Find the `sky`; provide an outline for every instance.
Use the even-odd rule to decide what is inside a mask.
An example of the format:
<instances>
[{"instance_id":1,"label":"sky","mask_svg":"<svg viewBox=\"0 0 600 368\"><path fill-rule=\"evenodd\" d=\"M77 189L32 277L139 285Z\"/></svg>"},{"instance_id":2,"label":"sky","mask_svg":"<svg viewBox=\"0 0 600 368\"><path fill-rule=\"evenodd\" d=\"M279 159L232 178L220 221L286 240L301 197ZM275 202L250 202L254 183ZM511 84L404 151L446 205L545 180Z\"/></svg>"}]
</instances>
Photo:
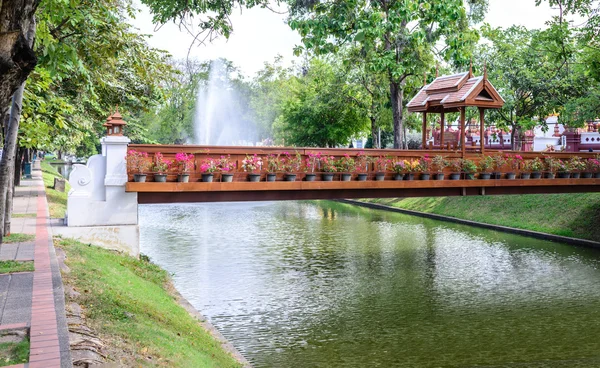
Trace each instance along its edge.
<instances>
[{"instance_id":1,"label":"sky","mask_svg":"<svg viewBox=\"0 0 600 368\"><path fill-rule=\"evenodd\" d=\"M272 62L278 54L283 56L284 65L289 65L294 60L293 51L294 46L301 43L300 36L285 24L285 15L278 14L266 9L245 9L231 16L234 31L228 40L220 38L208 44L192 46L189 56L199 60L209 60L221 57L231 60L247 76L252 76L263 67L265 62ZM558 13L545 3L536 8L534 0L490 0L488 12L485 21L495 27L507 27L514 24L522 25L530 29L543 27L545 22ZM193 38L187 31L179 29L176 24L168 23L159 28L152 24L152 17L148 9L138 2L137 6L140 12L132 24L141 33L153 35L148 41L151 46L169 52L175 59L185 59L188 55Z\"/></svg>"}]
</instances>

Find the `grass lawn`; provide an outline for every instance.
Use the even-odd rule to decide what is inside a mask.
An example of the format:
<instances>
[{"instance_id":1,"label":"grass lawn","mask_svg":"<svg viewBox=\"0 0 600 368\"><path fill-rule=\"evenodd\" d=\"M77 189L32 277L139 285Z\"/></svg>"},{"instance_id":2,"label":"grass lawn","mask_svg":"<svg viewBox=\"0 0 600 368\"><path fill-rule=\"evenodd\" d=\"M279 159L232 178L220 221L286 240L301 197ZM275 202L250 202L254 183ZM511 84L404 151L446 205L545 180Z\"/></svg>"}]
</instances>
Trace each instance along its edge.
<instances>
[{"instance_id":1,"label":"grass lawn","mask_svg":"<svg viewBox=\"0 0 600 368\"><path fill-rule=\"evenodd\" d=\"M2 238L2 242L5 243L13 243L31 241L35 239L35 235L34 234L14 233L9 234L11 235Z\"/></svg>"},{"instance_id":2,"label":"grass lawn","mask_svg":"<svg viewBox=\"0 0 600 368\"><path fill-rule=\"evenodd\" d=\"M600 193L574 193L570 194L542 194L487 196L413 198L377 199L369 199L370 202L384 204L405 209L437 214L486 223L530 230L559 235L600 241L600 232L598 228L600 221Z\"/></svg>"},{"instance_id":3,"label":"grass lawn","mask_svg":"<svg viewBox=\"0 0 600 368\"><path fill-rule=\"evenodd\" d=\"M37 217L37 214L35 213L12 213L11 217L12 216L14 218L33 218Z\"/></svg>"},{"instance_id":4,"label":"grass lawn","mask_svg":"<svg viewBox=\"0 0 600 368\"><path fill-rule=\"evenodd\" d=\"M46 194L49 208L50 218L64 218L67 204L67 194L71 188L68 182L65 183L65 192L57 191L53 189L54 183L54 178L64 179L55 168L45 161L41 161L41 166L43 177L44 185L46 188Z\"/></svg>"},{"instance_id":5,"label":"grass lawn","mask_svg":"<svg viewBox=\"0 0 600 368\"><path fill-rule=\"evenodd\" d=\"M29 352L30 344L28 339L24 339L22 342L16 343L0 343L0 367L7 366L24 363L28 362L29 358Z\"/></svg>"},{"instance_id":6,"label":"grass lawn","mask_svg":"<svg viewBox=\"0 0 600 368\"><path fill-rule=\"evenodd\" d=\"M66 263L71 271L63 275L63 281L82 294L74 299L67 295L68 303L73 301L82 306L88 325L97 331L100 337L108 346L110 356L121 366L202 367L236 367L240 366L202 326L178 304L170 291L173 287L167 272L152 263L67 239L55 239L55 244L66 252Z\"/></svg>"},{"instance_id":7,"label":"grass lawn","mask_svg":"<svg viewBox=\"0 0 600 368\"><path fill-rule=\"evenodd\" d=\"M24 261L26 262L18 261L0 261L0 274L19 272L30 272L34 271L34 265L32 261Z\"/></svg>"}]
</instances>

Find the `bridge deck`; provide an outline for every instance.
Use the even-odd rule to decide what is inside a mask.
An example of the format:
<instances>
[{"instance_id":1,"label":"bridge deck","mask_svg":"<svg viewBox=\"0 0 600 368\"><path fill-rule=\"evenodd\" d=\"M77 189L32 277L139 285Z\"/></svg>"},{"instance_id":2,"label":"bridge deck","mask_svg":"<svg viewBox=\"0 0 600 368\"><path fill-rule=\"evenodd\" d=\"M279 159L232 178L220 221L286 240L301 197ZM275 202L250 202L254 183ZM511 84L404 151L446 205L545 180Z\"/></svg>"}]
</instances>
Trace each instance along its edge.
<instances>
[{"instance_id":1,"label":"bridge deck","mask_svg":"<svg viewBox=\"0 0 600 368\"><path fill-rule=\"evenodd\" d=\"M358 198L421 197L444 196L563 193L600 192L600 179L505 179L479 180L433 180L395 181L391 180L379 181L340 181L326 182L322 181L308 182L304 181L288 182L281 181L273 182L214 182L210 183L196 182L184 183L172 182L160 183L154 182L140 183L130 182L126 183L126 192L138 192L138 203L208 202L237 201L291 200Z\"/></svg>"}]
</instances>

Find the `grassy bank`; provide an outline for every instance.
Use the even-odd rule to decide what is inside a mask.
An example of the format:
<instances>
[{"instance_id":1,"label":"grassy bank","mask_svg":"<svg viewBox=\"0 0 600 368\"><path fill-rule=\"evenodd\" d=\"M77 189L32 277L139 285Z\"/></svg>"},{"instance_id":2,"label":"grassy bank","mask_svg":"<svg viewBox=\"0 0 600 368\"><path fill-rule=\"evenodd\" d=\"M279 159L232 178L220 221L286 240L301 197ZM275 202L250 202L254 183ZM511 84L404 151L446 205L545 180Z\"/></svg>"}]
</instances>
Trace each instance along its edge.
<instances>
[{"instance_id":1,"label":"grassy bank","mask_svg":"<svg viewBox=\"0 0 600 368\"><path fill-rule=\"evenodd\" d=\"M97 331L104 342L108 344L110 357L121 366L205 367L235 367L240 366L207 331L176 302L168 273L152 263L70 240L58 239L54 243L66 252L66 264L71 270L63 275L63 281L82 295L73 298L67 294L68 303L75 302L82 306L88 325Z\"/></svg>"},{"instance_id":2,"label":"grassy bank","mask_svg":"<svg viewBox=\"0 0 600 368\"><path fill-rule=\"evenodd\" d=\"M536 231L558 235L600 241L600 232L598 228L600 221L600 193L586 193L582 194L513 195L491 196L453 197L421 198L370 199L369 202L383 204L404 209L436 214L497 225L505 226Z\"/></svg>"},{"instance_id":3,"label":"grassy bank","mask_svg":"<svg viewBox=\"0 0 600 368\"><path fill-rule=\"evenodd\" d=\"M57 178L63 179L63 178L54 167L45 161L41 161L41 166L43 177L44 185L46 188L46 193L50 215L51 218L64 218L67 204L67 195L70 189L70 186L68 182L65 183L65 192L54 190L54 179Z\"/></svg>"}]
</instances>

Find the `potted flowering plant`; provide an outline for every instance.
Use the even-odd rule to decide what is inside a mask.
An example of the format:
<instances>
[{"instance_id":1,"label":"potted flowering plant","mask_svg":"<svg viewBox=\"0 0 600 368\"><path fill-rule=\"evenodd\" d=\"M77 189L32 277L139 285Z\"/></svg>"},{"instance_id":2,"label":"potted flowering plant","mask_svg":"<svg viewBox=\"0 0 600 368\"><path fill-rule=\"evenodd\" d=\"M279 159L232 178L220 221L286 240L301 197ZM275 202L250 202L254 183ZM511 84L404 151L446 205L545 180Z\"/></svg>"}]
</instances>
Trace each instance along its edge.
<instances>
[{"instance_id":1,"label":"potted flowering plant","mask_svg":"<svg viewBox=\"0 0 600 368\"><path fill-rule=\"evenodd\" d=\"M262 158L255 154L252 156L246 155L245 159L242 160L242 169L248 173L248 177L250 182L259 182L261 177L260 171L263 163Z\"/></svg>"},{"instance_id":2,"label":"potted flowering plant","mask_svg":"<svg viewBox=\"0 0 600 368\"><path fill-rule=\"evenodd\" d=\"M266 166L267 170L266 181L271 182L277 181L276 180L277 172L281 170L281 163L280 154L269 154L266 158Z\"/></svg>"},{"instance_id":3,"label":"potted flowering plant","mask_svg":"<svg viewBox=\"0 0 600 368\"><path fill-rule=\"evenodd\" d=\"M207 158L203 160L202 161L199 167L201 174L202 178L202 182L213 182L214 173L219 170L218 161L212 158Z\"/></svg>"},{"instance_id":4,"label":"potted flowering plant","mask_svg":"<svg viewBox=\"0 0 600 368\"><path fill-rule=\"evenodd\" d=\"M315 170L316 169L319 162L321 153L314 153L310 152L305 160L303 169L305 173L305 181L315 181L316 177Z\"/></svg>"},{"instance_id":5,"label":"potted flowering plant","mask_svg":"<svg viewBox=\"0 0 600 368\"><path fill-rule=\"evenodd\" d=\"M507 154L504 158L506 164L510 169L510 171L506 173L506 178L509 179L515 179L516 177L516 171L519 170L522 165L523 161L523 157L522 156L517 154L513 156Z\"/></svg>"},{"instance_id":6,"label":"potted flowering plant","mask_svg":"<svg viewBox=\"0 0 600 368\"><path fill-rule=\"evenodd\" d=\"M537 179L541 178L542 174L542 172L544 169L544 162L538 157L537 157L528 162L528 167L531 171L531 179Z\"/></svg>"},{"instance_id":7,"label":"potted flowering plant","mask_svg":"<svg viewBox=\"0 0 600 368\"><path fill-rule=\"evenodd\" d=\"M599 155L594 158L589 158L587 162L587 170L591 173L590 177L599 178L600 178L600 155Z\"/></svg>"},{"instance_id":8,"label":"potted flowering plant","mask_svg":"<svg viewBox=\"0 0 600 368\"><path fill-rule=\"evenodd\" d=\"M442 180L444 179L444 175L443 171L449 164L449 163L444 157L440 155L435 155L431 161L432 165L435 169L436 173L437 171L436 178L438 180Z\"/></svg>"},{"instance_id":9,"label":"potted flowering plant","mask_svg":"<svg viewBox=\"0 0 600 368\"><path fill-rule=\"evenodd\" d=\"M421 175L420 179L423 180L429 180L430 178L430 174L432 159L427 155L426 155L419 159L419 169L421 173Z\"/></svg>"},{"instance_id":10,"label":"potted flowering plant","mask_svg":"<svg viewBox=\"0 0 600 368\"><path fill-rule=\"evenodd\" d=\"M336 165L337 169L341 174L341 181L351 181L352 173L355 169L355 160L347 154L346 154L336 161Z\"/></svg>"},{"instance_id":11,"label":"potted flowering plant","mask_svg":"<svg viewBox=\"0 0 600 368\"><path fill-rule=\"evenodd\" d=\"M394 180L403 180L404 175L407 171L407 165L408 161L404 160L402 161L398 161L394 162L392 166L392 170L394 173Z\"/></svg>"},{"instance_id":12,"label":"potted flowering plant","mask_svg":"<svg viewBox=\"0 0 600 368\"><path fill-rule=\"evenodd\" d=\"M502 174L501 169L506 163L505 156L504 158L501 154L497 154L493 156L492 155L493 166L492 170L493 170L492 174L492 178L495 179L500 179L502 178Z\"/></svg>"},{"instance_id":13,"label":"potted flowering plant","mask_svg":"<svg viewBox=\"0 0 600 368\"><path fill-rule=\"evenodd\" d=\"M558 159L556 161L556 165L557 177L560 178L570 178L571 174L570 172L571 168L569 164L569 162Z\"/></svg>"},{"instance_id":14,"label":"potted flowering plant","mask_svg":"<svg viewBox=\"0 0 600 368\"><path fill-rule=\"evenodd\" d=\"M231 155L221 156L217 161L217 165L218 169L221 173L221 182L232 182L234 173L237 166L235 162L231 161Z\"/></svg>"},{"instance_id":15,"label":"potted flowering plant","mask_svg":"<svg viewBox=\"0 0 600 368\"><path fill-rule=\"evenodd\" d=\"M418 160L413 159L409 160L404 160L403 162L405 169L406 174L405 179L410 181L414 180L414 175L418 172L423 170L423 167L421 165L422 160L420 159ZM400 179L395 179L398 180Z\"/></svg>"},{"instance_id":16,"label":"potted flowering plant","mask_svg":"<svg viewBox=\"0 0 600 368\"><path fill-rule=\"evenodd\" d=\"M172 160L165 159L161 152L156 152L154 156L152 170L154 173L154 182L166 182L167 177L167 173L172 164Z\"/></svg>"},{"instance_id":17,"label":"potted flowering plant","mask_svg":"<svg viewBox=\"0 0 600 368\"><path fill-rule=\"evenodd\" d=\"M336 162L334 156L321 156L319 159L319 164L323 173L322 176L322 180L325 181L332 181L333 179L334 174L337 170Z\"/></svg>"},{"instance_id":18,"label":"potted flowering plant","mask_svg":"<svg viewBox=\"0 0 600 368\"><path fill-rule=\"evenodd\" d=\"M573 156L568 162L569 165L571 169L571 177L576 179L581 177L584 172L586 169L586 165L584 161L578 156Z\"/></svg>"},{"instance_id":19,"label":"potted flowering plant","mask_svg":"<svg viewBox=\"0 0 600 368\"><path fill-rule=\"evenodd\" d=\"M389 168L392 163L392 161L390 157L379 156L379 157L373 159L373 161L375 168L376 174L375 176L375 180L380 181L386 180L385 179L385 175ZM395 163L394 166L396 165Z\"/></svg>"},{"instance_id":20,"label":"potted flowering plant","mask_svg":"<svg viewBox=\"0 0 600 368\"><path fill-rule=\"evenodd\" d=\"M546 173L545 177L549 179L554 179L556 175L556 172L558 168L558 160L554 158L549 156L545 156L544 158L544 162Z\"/></svg>"},{"instance_id":21,"label":"potted flowering plant","mask_svg":"<svg viewBox=\"0 0 600 368\"><path fill-rule=\"evenodd\" d=\"M370 157L365 155L363 151L359 151L356 156L355 161L355 170L358 174L357 175L357 180L360 181L366 181L366 180L368 176L367 171L368 171L368 167L371 161Z\"/></svg>"},{"instance_id":22,"label":"potted flowering plant","mask_svg":"<svg viewBox=\"0 0 600 368\"><path fill-rule=\"evenodd\" d=\"M295 181L297 174L300 170L302 165L302 158L300 153L296 152L293 155L288 152L283 152L283 158L281 158L282 169L284 170L285 174L285 181Z\"/></svg>"},{"instance_id":23,"label":"potted flowering plant","mask_svg":"<svg viewBox=\"0 0 600 368\"><path fill-rule=\"evenodd\" d=\"M450 180L459 180L460 178L461 172L463 168L462 163L463 165L463 160L461 159L454 159L449 161L449 163L448 167L449 167L451 171L450 176Z\"/></svg>"},{"instance_id":24,"label":"potted flowering plant","mask_svg":"<svg viewBox=\"0 0 600 368\"><path fill-rule=\"evenodd\" d=\"M479 178L485 180L490 179L491 175L491 170L493 169L494 165L494 161L492 157L490 156L484 156L479 162L479 169L480 171Z\"/></svg>"},{"instance_id":25,"label":"potted flowering plant","mask_svg":"<svg viewBox=\"0 0 600 368\"><path fill-rule=\"evenodd\" d=\"M178 182L189 182L190 171L193 169L194 163L194 154L187 154L183 152L175 154L175 163L179 171L178 176Z\"/></svg>"},{"instance_id":26,"label":"potted flowering plant","mask_svg":"<svg viewBox=\"0 0 600 368\"><path fill-rule=\"evenodd\" d=\"M474 179L474 175L477 170L477 166L475 162L473 160L467 159L460 159L460 162L461 170L464 174L466 180L472 180Z\"/></svg>"},{"instance_id":27,"label":"potted flowering plant","mask_svg":"<svg viewBox=\"0 0 600 368\"><path fill-rule=\"evenodd\" d=\"M146 182L146 174L144 173L148 168L150 166L150 162L148 158L148 154L145 152L140 152L132 149L128 150L125 158L128 171L133 173L135 183L136 182Z\"/></svg>"}]
</instances>

